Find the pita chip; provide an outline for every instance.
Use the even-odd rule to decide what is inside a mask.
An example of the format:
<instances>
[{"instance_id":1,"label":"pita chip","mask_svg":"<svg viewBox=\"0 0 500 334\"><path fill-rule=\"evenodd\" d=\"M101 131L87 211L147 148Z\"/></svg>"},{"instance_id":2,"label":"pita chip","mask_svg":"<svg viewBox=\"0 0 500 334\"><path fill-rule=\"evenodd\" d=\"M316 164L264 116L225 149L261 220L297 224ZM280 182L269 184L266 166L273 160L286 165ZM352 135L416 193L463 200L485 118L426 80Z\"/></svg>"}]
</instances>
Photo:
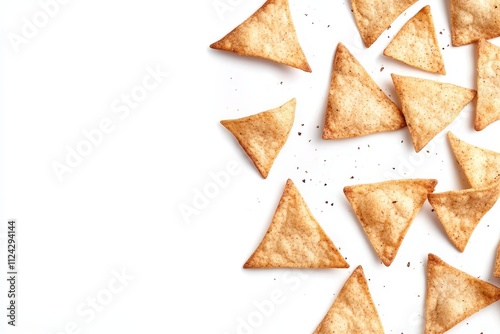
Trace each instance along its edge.
<instances>
[{"instance_id":1,"label":"pita chip","mask_svg":"<svg viewBox=\"0 0 500 334\"><path fill-rule=\"evenodd\" d=\"M474 127L476 131L481 131L493 122L500 120L500 47L482 39L477 43L478 54L477 77L478 96L477 101Z\"/></svg>"},{"instance_id":2,"label":"pita chip","mask_svg":"<svg viewBox=\"0 0 500 334\"><path fill-rule=\"evenodd\" d=\"M247 154L252 160L263 178L267 178L269 172L276 158L286 141L293 124L295 114L296 100L292 99L280 107L243 118L231 120L222 120L221 124L233 134Z\"/></svg>"},{"instance_id":3,"label":"pita chip","mask_svg":"<svg viewBox=\"0 0 500 334\"><path fill-rule=\"evenodd\" d=\"M486 213L494 206L500 195L500 181L485 188L477 189L470 189L429 194L428 199L444 229L450 240L460 252L463 252L475 228Z\"/></svg>"},{"instance_id":4,"label":"pita chip","mask_svg":"<svg viewBox=\"0 0 500 334\"><path fill-rule=\"evenodd\" d=\"M500 153L475 146L461 140L450 132L447 135L453 152L459 165L463 171L468 181L472 188L482 188L487 186L500 180Z\"/></svg>"},{"instance_id":5,"label":"pita chip","mask_svg":"<svg viewBox=\"0 0 500 334\"><path fill-rule=\"evenodd\" d=\"M463 0L451 0L450 7L450 11L452 42L452 46L459 46L472 43L482 38L489 39L500 36L500 0L483 0L479 1Z\"/></svg>"},{"instance_id":6,"label":"pita chip","mask_svg":"<svg viewBox=\"0 0 500 334\"><path fill-rule=\"evenodd\" d=\"M288 0L267 0L264 5L245 21L230 32L220 40L210 45L211 48L216 49L233 52L241 55L259 57L297 68L307 72L312 72L303 51L299 43L290 12Z\"/></svg>"},{"instance_id":7,"label":"pita chip","mask_svg":"<svg viewBox=\"0 0 500 334\"><path fill-rule=\"evenodd\" d=\"M358 266L356 269L345 283L331 307L323 319L314 332L314 334L330 334L334 333L351 334L367 333L374 334L383 334L384 330L378 313L371 296L369 289L362 267Z\"/></svg>"},{"instance_id":8,"label":"pita chip","mask_svg":"<svg viewBox=\"0 0 500 334\"><path fill-rule=\"evenodd\" d=\"M356 137L375 133L400 129L406 125L402 113L394 103L381 90L362 66L352 55L344 45L339 42L335 56L326 112L323 134L323 139L336 139Z\"/></svg>"},{"instance_id":9,"label":"pita chip","mask_svg":"<svg viewBox=\"0 0 500 334\"><path fill-rule=\"evenodd\" d=\"M496 262L495 264L494 275L495 277L500 278L500 243L497 250Z\"/></svg>"},{"instance_id":10,"label":"pita chip","mask_svg":"<svg viewBox=\"0 0 500 334\"><path fill-rule=\"evenodd\" d=\"M361 36L366 47L370 47L400 14L417 1L418 0L351 0L352 9L354 14L355 21Z\"/></svg>"},{"instance_id":11,"label":"pita chip","mask_svg":"<svg viewBox=\"0 0 500 334\"><path fill-rule=\"evenodd\" d=\"M400 61L414 67L430 72L442 74L446 74L445 69L444 62L437 39L432 16L430 6L426 6L405 24L384 51L384 55Z\"/></svg>"},{"instance_id":12,"label":"pita chip","mask_svg":"<svg viewBox=\"0 0 500 334\"><path fill-rule=\"evenodd\" d=\"M450 124L451 124L461 111L474 97L476 92L473 90L447 83L443 83L431 80L391 74L398 95L402 104L402 111L407 123L415 150L418 152L428 144L430 140L434 137Z\"/></svg>"},{"instance_id":13,"label":"pita chip","mask_svg":"<svg viewBox=\"0 0 500 334\"><path fill-rule=\"evenodd\" d=\"M427 266L427 286L426 307L425 334L441 334L447 331L468 317L493 303L500 300L500 288L474 277L455 268L446 263L434 254L429 254Z\"/></svg>"},{"instance_id":14,"label":"pita chip","mask_svg":"<svg viewBox=\"0 0 500 334\"><path fill-rule=\"evenodd\" d=\"M344 188L344 193L355 213L374 249L384 264L388 266L392 263L413 220L427 198L428 194L434 191L437 180L409 179L405 180L386 181L379 183L348 186Z\"/></svg>"},{"instance_id":15,"label":"pita chip","mask_svg":"<svg viewBox=\"0 0 500 334\"><path fill-rule=\"evenodd\" d=\"M290 178L286 184L284 191L268 230L260 244L244 265L244 268L349 268L348 264L333 243L328 237L313 216L304 200Z\"/></svg>"}]
</instances>

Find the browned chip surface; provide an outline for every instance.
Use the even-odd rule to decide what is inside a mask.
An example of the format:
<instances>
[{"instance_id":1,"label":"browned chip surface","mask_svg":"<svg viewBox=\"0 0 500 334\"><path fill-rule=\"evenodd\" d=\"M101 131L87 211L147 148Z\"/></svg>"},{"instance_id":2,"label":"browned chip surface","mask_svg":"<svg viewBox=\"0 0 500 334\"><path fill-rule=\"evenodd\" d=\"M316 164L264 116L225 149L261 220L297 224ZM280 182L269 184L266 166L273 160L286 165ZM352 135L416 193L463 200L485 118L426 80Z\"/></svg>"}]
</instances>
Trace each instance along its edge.
<instances>
[{"instance_id":1,"label":"browned chip surface","mask_svg":"<svg viewBox=\"0 0 500 334\"><path fill-rule=\"evenodd\" d=\"M488 39L500 36L500 0L483 0L479 1L465 0L451 0L450 13L451 22L452 42L453 46L458 46L471 43L483 38Z\"/></svg>"},{"instance_id":2,"label":"browned chip surface","mask_svg":"<svg viewBox=\"0 0 500 334\"><path fill-rule=\"evenodd\" d=\"M234 29L220 40L210 45L211 48L234 52L241 55L258 57L267 59L297 68L301 69L307 72L311 72L311 69L300 45L297 36L290 12L289 5L287 0L268 0L264 5L245 21Z\"/></svg>"},{"instance_id":3,"label":"browned chip surface","mask_svg":"<svg viewBox=\"0 0 500 334\"><path fill-rule=\"evenodd\" d=\"M478 43L477 88L478 86L478 95L474 128L478 131L482 130L492 123L500 119L500 47L482 39Z\"/></svg>"},{"instance_id":4,"label":"browned chip surface","mask_svg":"<svg viewBox=\"0 0 500 334\"><path fill-rule=\"evenodd\" d=\"M430 6L426 6L405 24L384 51L384 55L388 56L414 67L430 72L442 74L446 74L443 58L437 40L432 16Z\"/></svg>"},{"instance_id":5,"label":"browned chip surface","mask_svg":"<svg viewBox=\"0 0 500 334\"><path fill-rule=\"evenodd\" d=\"M475 146L461 140L450 132L447 133L454 154L459 165L463 171L471 187L476 188L483 188L499 180L500 180L500 153Z\"/></svg>"},{"instance_id":6,"label":"browned chip surface","mask_svg":"<svg viewBox=\"0 0 500 334\"><path fill-rule=\"evenodd\" d=\"M352 9L354 14L355 21L362 38L366 47L370 47L400 14L418 0L351 0Z\"/></svg>"},{"instance_id":7,"label":"browned chip surface","mask_svg":"<svg viewBox=\"0 0 500 334\"><path fill-rule=\"evenodd\" d=\"M418 152L429 143L429 141L433 138L454 120L465 106L473 99L476 93L472 90L447 83L443 83L431 80L404 76L392 74L392 78L398 95L402 104L402 110L408 126L416 152Z\"/></svg>"},{"instance_id":8,"label":"browned chip surface","mask_svg":"<svg viewBox=\"0 0 500 334\"><path fill-rule=\"evenodd\" d=\"M500 243L497 250L496 264L495 262L494 276L498 278L500 278Z\"/></svg>"},{"instance_id":9,"label":"browned chip surface","mask_svg":"<svg viewBox=\"0 0 500 334\"><path fill-rule=\"evenodd\" d=\"M378 132L397 130L405 126L404 117L396 105L385 95L357 60L353 57L345 46L339 42L334 61L325 120L325 124L323 132L323 139L340 139L366 135Z\"/></svg>"},{"instance_id":10,"label":"browned chip surface","mask_svg":"<svg viewBox=\"0 0 500 334\"><path fill-rule=\"evenodd\" d=\"M267 178L269 172L276 158L286 141L293 124L295 114L296 100L293 99L278 108L263 112L250 116L233 120L224 120L220 123L229 130L235 137L256 166L263 178Z\"/></svg>"},{"instance_id":11,"label":"browned chip surface","mask_svg":"<svg viewBox=\"0 0 500 334\"><path fill-rule=\"evenodd\" d=\"M314 334L333 334L331 333L353 334L368 333L373 334L384 333L383 327L376 308L373 302L365 276L362 267L358 266L347 281L345 283L327 314L315 330Z\"/></svg>"},{"instance_id":12,"label":"browned chip surface","mask_svg":"<svg viewBox=\"0 0 500 334\"><path fill-rule=\"evenodd\" d=\"M500 181L485 188L477 189L470 189L429 194L428 199L436 214L439 220L443 226L450 240L460 252L463 252L475 228L486 213L491 209L498 199L500 195Z\"/></svg>"},{"instance_id":13,"label":"browned chip surface","mask_svg":"<svg viewBox=\"0 0 500 334\"><path fill-rule=\"evenodd\" d=\"M344 193L355 213L374 249L384 264L388 267L393 261L413 220L426 199L428 194L434 191L437 180L411 179L407 180L388 181L379 183L350 186L344 188Z\"/></svg>"},{"instance_id":14,"label":"browned chip surface","mask_svg":"<svg viewBox=\"0 0 500 334\"><path fill-rule=\"evenodd\" d=\"M243 268L349 268L348 264L333 243L324 232L310 211L307 205L290 178L286 184L283 194L277 208L271 224L260 244L245 264Z\"/></svg>"},{"instance_id":15,"label":"browned chip surface","mask_svg":"<svg viewBox=\"0 0 500 334\"><path fill-rule=\"evenodd\" d=\"M443 261L435 255L429 253L427 268L427 286L426 311L425 334L440 334L445 332L476 312L500 299L500 288L465 273L451 266Z\"/></svg>"}]
</instances>

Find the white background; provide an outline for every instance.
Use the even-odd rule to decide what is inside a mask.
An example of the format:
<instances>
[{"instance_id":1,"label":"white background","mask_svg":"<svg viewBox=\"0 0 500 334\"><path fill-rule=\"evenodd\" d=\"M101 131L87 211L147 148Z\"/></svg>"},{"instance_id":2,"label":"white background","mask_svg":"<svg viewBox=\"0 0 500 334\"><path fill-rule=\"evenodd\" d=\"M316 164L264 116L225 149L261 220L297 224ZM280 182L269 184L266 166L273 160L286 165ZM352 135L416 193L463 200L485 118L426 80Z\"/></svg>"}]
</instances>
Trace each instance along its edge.
<instances>
[{"instance_id":1,"label":"white background","mask_svg":"<svg viewBox=\"0 0 500 334\"><path fill-rule=\"evenodd\" d=\"M338 42L343 42L389 96L399 104L390 79L390 72L433 79L475 88L475 46L451 47L448 9L449 1L418 1L388 29L370 49L364 48L355 26L349 1L315 0L289 0L299 39L313 71L309 73L268 62L212 50L207 47L252 14L264 1L232 1L231 11L217 12L214 0L180 1L137 0L125 1L73 0L59 7L58 12L16 51L8 37L22 32L24 17L31 21L41 8L37 1L2 0L0 4L2 179L1 188L2 269L5 262L5 220L15 218L18 225L18 327L6 329L6 316L0 316L0 331L11 333L237 333L239 322L258 311L256 304L280 292L282 302L256 326L239 333L311 333L326 313L343 283L358 264L363 266L386 333L423 333L426 255L431 251L456 267L499 286L500 280L492 278L494 252L500 236L500 205L495 206L476 229L463 255L451 245L427 202L417 216L392 266L387 269L377 258L341 191L344 185L382 181L389 178L438 178L437 192L467 187L443 133L416 156L407 129L346 140L322 141L321 134L333 56ZM293 179L318 221L349 262L352 268L332 270L242 270L243 264L259 243L270 222L287 178ZM297 98L296 119L289 138L265 181L232 137L218 122L223 119L242 117L279 106L293 97ZM448 74L442 77L407 67L383 56L382 51L402 25L426 4L431 4ZM85 137L81 131L94 129L108 117L115 127L89 155L59 182L51 164L65 161L68 146L74 149ZM169 71L169 76L123 120L112 109L113 102L142 83L147 67ZM457 136L471 143L499 151L499 122L478 133L472 129L474 103L466 107L450 128ZM239 165L238 172L205 207L185 220L179 206L189 205L211 180L210 173L223 171L232 160ZM499 302L461 323L449 333L496 333L500 332ZM107 296L115 273L124 270L132 278L92 319L76 311L91 298ZM3 277L0 294L4 313L7 288Z\"/></svg>"}]
</instances>

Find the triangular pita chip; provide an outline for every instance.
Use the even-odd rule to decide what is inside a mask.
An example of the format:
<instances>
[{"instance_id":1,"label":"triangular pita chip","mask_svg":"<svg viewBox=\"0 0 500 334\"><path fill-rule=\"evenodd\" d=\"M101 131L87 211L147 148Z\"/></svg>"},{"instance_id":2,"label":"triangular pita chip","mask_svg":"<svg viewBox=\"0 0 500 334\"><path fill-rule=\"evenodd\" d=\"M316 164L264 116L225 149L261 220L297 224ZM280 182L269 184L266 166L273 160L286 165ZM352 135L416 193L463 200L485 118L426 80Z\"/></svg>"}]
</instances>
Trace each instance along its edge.
<instances>
[{"instance_id":1,"label":"triangular pita chip","mask_svg":"<svg viewBox=\"0 0 500 334\"><path fill-rule=\"evenodd\" d=\"M384 55L400 61L414 67L430 72L442 74L446 74L444 62L437 39L432 16L430 6L426 6L406 23L394 38L384 51Z\"/></svg>"},{"instance_id":2,"label":"triangular pita chip","mask_svg":"<svg viewBox=\"0 0 500 334\"><path fill-rule=\"evenodd\" d=\"M268 59L279 63L297 68L310 73L311 69L300 45L297 36L290 12L288 0L267 0L264 5L245 21L230 32L220 40L210 45L211 48L233 52L241 55L258 57Z\"/></svg>"},{"instance_id":3,"label":"triangular pita chip","mask_svg":"<svg viewBox=\"0 0 500 334\"><path fill-rule=\"evenodd\" d=\"M435 255L429 253L427 267L427 285L426 308L425 334L441 334L447 331L468 317L500 299L500 288L479 279L461 271L451 266L443 261Z\"/></svg>"},{"instance_id":4,"label":"triangular pita chip","mask_svg":"<svg viewBox=\"0 0 500 334\"><path fill-rule=\"evenodd\" d=\"M331 307L323 319L314 332L314 334L330 334L334 333L351 334L367 333L374 334L383 334L384 330L378 313L371 296L369 289L362 267L358 266L356 269L345 283Z\"/></svg>"},{"instance_id":5,"label":"triangular pita chip","mask_svg":"<svg viewBox=\"0 0 500 334\"><path fill-rule=\"evenodd\" d=\"M284 191L273 218L272 222L260 244L245 264L243 268L349 268L348 264L333 243L328 237L313 216L304 200L290 178L286 184Z\"/></svg>"},{"instance_id":6,"label":"triangular pita chip","mask_svg":"<svg viewBox=\"0 0 500 334\"><path fill-rule=\"evenodd\" d=\"M448 138L457 161L464 173L468 181L472 188L482 188L494 183L500 179L500 153L489 150L472 145L458 138L450 132L448 132Z\"/></svg>"},{"instance_id":7,"label":"triangular pita chip","mask_svg":"<svg viewBox=\"0 0 500 334\"><path fill-rule=\"evenodd\" d=\"M400 14L417 1L418 0L351 0L352 9L354 14L355 21L364 43L366 47L370 47Z\"/></svg>"},{"instance_id":8,"label":"triangular pita chip","mask_svg":"<svg viewBox=\"0 0 500 334\"><path fill-rule=\"evenodd\" d=\"M497 182L487 187L479 189L469 189L429 194L428 199L444 229L450 240L460 252L463 252L475 228L486 213L494 206L500 195L500 182Z\"/></svg>"},{"instance_id":9,"label":"triangular pita chip","mask_svg":"<svg viewBox=\"0 0 500 334\"><path fill-rule=\"evenodd\" d=\"M269 172L276 158L286 141L293 124L295 114L296 100L293 99L278 108L263 112L250 116L238 119L221 121L221 124L229 130L235 137L256 166L263 178L267 178Z\"/></svg>"},{"instance_id":10,"label":"triangular pita chip","mask_svg":"<svg viewBox=\"0 0 500 334\"><path fill-rule=\"evenodd\" d=\"M494 275L495 277L500 278L500 243L497 250L496 262L495 264Z\"/></svg>"},{"instance_id":11,"label":"triangular pita chip","mask_svg":"<svg viewBox=\"0 0 500 334\"><path fill-rule=\"evenodd\" d=\"M479 1L463 0L451 0L450 9L451 14L450 16L451 22L452 46L460 46L474 42L482 38L489 39L500 36L500 0L483 0Z\"/></svg>"},{"instance_id":12,"label":"triangular pita chip","mask_svg":"<svg viewBox=\"0 0 500 334\"><path fill-rule=\"evenodd\" d=\"M496 121L500 120L500 47L481 39L478 43L477 88L478 86L478 94L475 119L474 128L478 131L482 130L492 123Z\"/></svg>"},{"instance_id":13,"label":"triangular pita chip","mask_svg":"<svg viewBox=\"0 0 500 334\"><path fill-rule=\"evenodd\" d=\"M388 267L393 261L413 220L427 198L428 194L434 191L437 180L410 179L406 180L387 181L378 183L349 186L344 188L344 193L352 207L374 249L384 264Z\"/></svg>"},{"instance_id":14,"label":"triangular pita chip","mask_svg":"<svg viewBox=\"0 0 500 334\"><path fill-rule=\"evenodd\" d=\"M396 105L386 96L369 75L343 44L339 43L337 49L334 61L323 134L323 139L337 139L361 136L379 132L396 130L405 126L404 117Z\"/></svg>"},{"instance_id":15,"label":"triangular pita chip","mask_svg":"<svg viewBox=\"0 0 500 334\"><path fill-rule=\"evenodd\" d=\"M392 78L398 95L402 104L402 111L407 123L415 150L418 152L428 144L430 140L450 124L451 124L461 111L474 97L476 92L473 90L447 83L443 83L431 80L404 76L392 74Z\"/></svg>"}]
</instances>

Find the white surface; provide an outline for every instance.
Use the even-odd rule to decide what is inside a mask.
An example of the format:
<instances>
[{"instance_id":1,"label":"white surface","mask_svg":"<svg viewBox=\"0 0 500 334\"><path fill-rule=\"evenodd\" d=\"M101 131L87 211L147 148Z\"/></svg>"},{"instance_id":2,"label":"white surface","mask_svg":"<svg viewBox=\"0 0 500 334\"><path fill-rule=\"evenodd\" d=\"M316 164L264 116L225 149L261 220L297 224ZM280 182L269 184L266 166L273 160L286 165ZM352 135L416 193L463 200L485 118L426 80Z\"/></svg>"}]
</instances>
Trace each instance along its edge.
<instances>
[{"instance_id":1,"label":"white surface","mask_svg":"<svg viewBox=\"0 0 500 334\"><path fill-rule=\"evenodd\" d=\"M499 286L500 281L492 278L493 255L500 233L500 205L495 206L483 219L462 255L450 244L427 202L416 218L391 268L380 264L341 191L345 185L408 177L437 178L437 192L466 187L443 134L419 154L420 163L408 166L401 162L416 161L407 129L342 141L321 141L321 134L333 56L337 43L342 41L389 95L397 101L390 77L391 72L440 80L474 88L475 46L451 47L447 9L448 1L417 1L369 50L363 47L352 16L349 1L291 0L291 10L301 44L313 70L311 74L265 61L241 57L207 48L256 10L264 1L232 1L232 10L219 17L212 0L200 1L68 1L38 34L15 53L7 36L8 32L20 33L23 20L41 10L37 1L0 1L1 50L2 164L2 225L9 218L18 219L19 267L18 326L7 333L195 333L235 334L240 317L246 320L257 308L254 304L281 292L283 302L250 333L311 333L327 311L345 280L358 264L363 266L386 333L422 333L425 293L425 267L427 253L434 252L450 264ZM242 266L267 229L287 178L293 179L318 221L351 264L350 270L242 270ZM297 98L296 120L290 135L267 180L263 180L230 134L218 122L222 119L237 118L278 106L293 97ZM400 27L424 5L431 3L448 76L430 75L383 57L382 51ZM59 182L50 164L64 161L67 145L74 147L85 138L81 131L95 128L108 117L116 126L81 164ZM123 120L110 108L113 101L142 83L147 67L169 70L169 77ZM209 173L223 170L233 160L241 166L228 185L187 223L178 211L181 204L190 205L196 192L211 182ZM499 151L499 122L478 133L472 129L474 104L467 106L450 128L463 140ZM496 303L454 328L449 333L496 333L500 332L500 303ZM93 318L76 310L89 298L106 295L109 283L122 268L135 277ZM5 299L5 284L3 278L0 294Z\"/></svg>"}]
</instances>

